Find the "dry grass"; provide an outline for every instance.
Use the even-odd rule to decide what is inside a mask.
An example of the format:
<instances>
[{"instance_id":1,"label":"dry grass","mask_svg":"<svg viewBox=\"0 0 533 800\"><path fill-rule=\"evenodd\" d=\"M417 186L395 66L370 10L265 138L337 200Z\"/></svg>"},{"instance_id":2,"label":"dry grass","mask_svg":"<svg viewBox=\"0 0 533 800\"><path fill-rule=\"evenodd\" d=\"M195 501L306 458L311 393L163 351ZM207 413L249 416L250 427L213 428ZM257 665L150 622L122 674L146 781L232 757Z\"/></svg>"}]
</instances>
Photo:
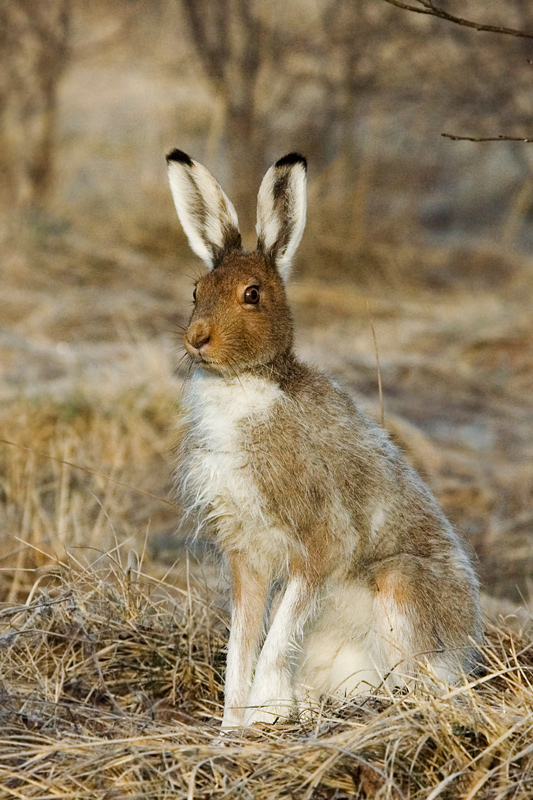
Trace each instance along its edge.
<instances>
[{"instance_id":1,"label":"dry grass","mask_svg":"<svg viewBox=\"0 0 533 800\"><path fill-rule=\"evenodd\" d=\"M88 390L60 400L32 398L7 407L1 416L2 446L0 452L2 503L0 510L2 522L2 545L0 591L14 601L25 590L24 571L48 563L50 557L62 557L65 547L89 547L108 550L117 545L140 548L153 529L166 525L173 528L179 511L165 494L163 480L168 486L171 474L167 424L171 408L168 397L150 396L141 388L107 396L102 389L96 397Z\"/></svg>"},{"instance_id":2,"label":"dry grass","mask_svg":"<svg viewBox=\"0 0 533 800\"><path fill-rule=\"evenodd\" d=\"M0 614L0 646L1 672L0 797L37 798L238 797L251 798L433 798L530 798L533 791L533 643L503 627L492 628L485 652L489 674L437 696L409 694L379 699L375 697L340 709L326 706L313 723L268 726L218 737L222 694L221 675L225 637L222 617L193 586L181 593L163 580L152 580L132 569L120 567L116 553L102 554L96 566L87 566L79 555L66 554L53 567L39 573L23 604L5 604Z\"/></svg>"}]
</instances>

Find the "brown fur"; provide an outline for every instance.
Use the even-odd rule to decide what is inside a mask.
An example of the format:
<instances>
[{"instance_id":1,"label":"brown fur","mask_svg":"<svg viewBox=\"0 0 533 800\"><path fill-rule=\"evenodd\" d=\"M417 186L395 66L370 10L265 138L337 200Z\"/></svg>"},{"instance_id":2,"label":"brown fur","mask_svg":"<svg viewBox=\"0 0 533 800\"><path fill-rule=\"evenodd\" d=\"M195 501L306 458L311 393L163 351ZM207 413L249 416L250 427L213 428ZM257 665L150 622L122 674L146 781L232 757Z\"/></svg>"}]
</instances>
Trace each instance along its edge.
<instances>
[{"instance_id":1,"label":"brown fur","mask_svg":"<svg viewBox=\"0 0 533 800\"><path fill-rule=\"evenodd\" d=\"M206 363L202 366L211 367L227 374L235 374L243 367L250 369L271 364L280 356L289 352L293 342L293 327L283 285L273 269L267 267L265 260L257 253L247 253L243 251L231 251L225 255L220 266L203 276L196 284L196 305L185 336L185 346L194 358L194 344L200 336L210 335L211 339L208 345L201 350ZM259 304L251 305L243 302L243 295L246 287L259 285L261 299ZM224 296L224 304L218 301Z\"/></svg>"}]
</instances>

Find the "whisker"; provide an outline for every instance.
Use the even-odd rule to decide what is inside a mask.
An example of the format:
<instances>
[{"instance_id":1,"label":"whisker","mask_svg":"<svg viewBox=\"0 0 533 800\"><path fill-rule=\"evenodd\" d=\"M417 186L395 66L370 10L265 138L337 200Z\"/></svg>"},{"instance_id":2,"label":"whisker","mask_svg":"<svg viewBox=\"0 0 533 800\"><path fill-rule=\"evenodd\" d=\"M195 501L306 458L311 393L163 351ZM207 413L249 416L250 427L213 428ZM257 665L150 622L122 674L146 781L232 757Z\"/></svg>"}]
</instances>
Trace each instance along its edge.
<instances>
[{"instance_id":1,"label":"whisker","mask_svg":"<svg viewBox=\"0 0 533 800\"><path fill-rule=\"evenodd\" d=\"M231 359L229 363L230 368L233 373L233 376L239 383L244 392L244 387L242 383L240 375L237 370L237 365L234 359Z\"/></svg>"},{"instance_id":2,"label":"whisker","mask_svg":"<svg viewBox=\"0 0 533 800\"><path fill-rule=\"evenodd\" d=\"M176 370L180 369L184 363L189 369L192 365L192 363L190 359L190 356L185 352L179 358L175 367Z\"/></svg>"}]
</instances>

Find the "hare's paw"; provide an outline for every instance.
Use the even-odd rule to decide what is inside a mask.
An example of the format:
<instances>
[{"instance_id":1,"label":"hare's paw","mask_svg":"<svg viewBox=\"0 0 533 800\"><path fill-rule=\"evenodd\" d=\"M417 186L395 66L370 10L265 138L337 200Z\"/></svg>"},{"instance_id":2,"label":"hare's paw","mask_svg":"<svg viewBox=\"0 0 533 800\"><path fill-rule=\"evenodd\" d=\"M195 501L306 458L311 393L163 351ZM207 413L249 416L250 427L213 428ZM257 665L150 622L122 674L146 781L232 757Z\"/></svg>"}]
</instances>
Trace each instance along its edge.
<instances>
[{"instance_id":1,"label":"hare's paw","mask_svg":"<svg viewBox=\"0 0 533 800\"><path fill-rule=\"evenodd\" d=\"M245 713L244 724L249 726L255 723L266 723L287 722L294 713L294 704L292 700L283 701L267 702L249 707Z\"/></svg>"},{"instance_id":2,"label":"hare's paw","mask_svg":"<svg viewBox=\"0 0 533 800\"><path fill-rule=\"evenodd\" d=\"M222 732L227 731L235 730L243 727L244 709L242 708L235 708L231 707L229 708L225 708L224 711L221 727Z\"/></svg>"},{"instance_id":3,"label":"hare's paw","mask_svg":"<svg viewBox=\"0 0 533 800\"><path fill-rule=\"evenodd\" d=\"M245 726L257 722L266 722L273 723L277 721L287 721L293 714L295 703L290 682L287 676L274 673L266 674L263 670L259 669L256 675L248 701L244 719Z\"/></svg>"}]
</instances>

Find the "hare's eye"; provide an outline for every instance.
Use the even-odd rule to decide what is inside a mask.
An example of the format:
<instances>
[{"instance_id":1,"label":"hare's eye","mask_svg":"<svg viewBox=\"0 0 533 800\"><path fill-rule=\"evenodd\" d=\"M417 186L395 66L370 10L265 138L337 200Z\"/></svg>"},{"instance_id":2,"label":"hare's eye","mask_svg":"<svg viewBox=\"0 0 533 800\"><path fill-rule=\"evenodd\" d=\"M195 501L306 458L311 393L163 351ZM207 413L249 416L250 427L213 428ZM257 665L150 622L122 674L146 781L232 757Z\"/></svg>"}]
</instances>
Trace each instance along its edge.
<instances>
[{"instance_id":1,"label":"hare's eye","mask_svg":"<svg viewBox=\"0 0 533 800\"><path fill-rule=\"evenodd\" d=\"M196 286L193 290L193 296L192 294L193 300L193 302L196 302L197 295Z\"/></svg>"},{"instance_id":2,"label":"hare's eye","mask_svg":"<svg viewBox=\"0 0 533 800\"><path fill-rule=\"evenodd\" d=\"M245 290L244 297L244 302L248 304L257 304L260 298L260 294L259 287L254 285L255 286L250 286Z\"/></svg>"}]
</instances>

